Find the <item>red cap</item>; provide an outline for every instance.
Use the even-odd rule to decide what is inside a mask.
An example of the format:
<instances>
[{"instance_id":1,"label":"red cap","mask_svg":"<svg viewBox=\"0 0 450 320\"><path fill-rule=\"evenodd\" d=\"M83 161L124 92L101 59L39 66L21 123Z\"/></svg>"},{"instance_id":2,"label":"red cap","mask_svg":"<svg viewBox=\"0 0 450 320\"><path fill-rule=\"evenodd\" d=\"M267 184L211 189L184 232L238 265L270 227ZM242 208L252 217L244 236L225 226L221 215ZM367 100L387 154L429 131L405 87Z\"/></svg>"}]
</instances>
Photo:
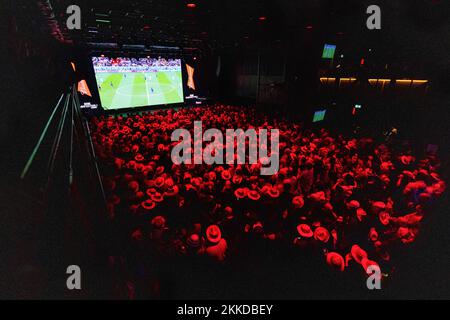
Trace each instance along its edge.
<instances>
[{"instance_id":1,"label":"red cap","mask_svg":"<svg viewBox=\"0 0 450 320\"><path fill-rule=\"evenodd\" d=\"M256 201L260 199L260 195L258 191L254 190L250 190L249 192L248 190L247 196L252 200Z\"/></svg>"},{"instance_id":2,"label":"red cap","mask_svg":"<svg viewBox=\"0 0 450 320\"><path fill-rule=\"evenodd\" d=\"M355 244L355 245L352 246L351 251L351 255L354 260L358 263L360 264L363 258L367 258L368 256L366 251L365 251L359 246Z\"/></svg>"},{"instance_id":3,"label":"red cap","mask_svg":"<svg viewBox=\"0 0 450 320\"><path fill-rule=\"evenodd\" d=\"M328 242L329 238L330 238L330 234L328 230L326 228L322 227L319 227L315 229L314 234L314 238L317 240L321 241L325 243Z\"/></svg>"},{"instance_id":4,"label":"red cap","mask_svg":"<svg viewBox=\"0 0 450 320\"><path fill-rule=\"evenodd\" d=\"M209 225L206 231L206 235L209 242L215 243L219 242L221 239L221 232L220 228L216 225Z\"/></svg>"},{"instance_id":5,"label":"red cap","mask_svg":"<svg viewBox=\"0 0 450 320\"><path fill-rule=\"evenodd\" d=\"M326 260L328 265L341 271L344 271L345 267L345 262L343 257L339 254L335 252L328 252L326 256Z\"/></svg>"},{"instance_id":6,"label":"red cap","mask_svg":"<svg viewBox=\"0 0 450 320\"><path fill-rule=\"evenodd\" d=\"M299 234L303 237L307 238L311 238L314 234L310 226L306 224L300 224L297 226L297 230Z\"/></svg>"},{"instance_id":7,"label":"red cap","mask_svg":"<svg viewBox=\"0 0 450 320\"><path fill-rule=\"evenodd\" d=\"M293 198L292 203L293 204L295 208L299 209L303 207L304 205L304 200L302 196L297 196Z\"/></svg>"},{"instance_id":8,"label":"red cap","mask_svg":"<svg viewBox=\"0 0 450 320\"><path fill-rule=\"evenodd\" d=\"M155 228L160 229L164 228L165 226L166 221L164 217L162 216L155 216L151 221L151 223Z\"/></svg>"}]
</instances>

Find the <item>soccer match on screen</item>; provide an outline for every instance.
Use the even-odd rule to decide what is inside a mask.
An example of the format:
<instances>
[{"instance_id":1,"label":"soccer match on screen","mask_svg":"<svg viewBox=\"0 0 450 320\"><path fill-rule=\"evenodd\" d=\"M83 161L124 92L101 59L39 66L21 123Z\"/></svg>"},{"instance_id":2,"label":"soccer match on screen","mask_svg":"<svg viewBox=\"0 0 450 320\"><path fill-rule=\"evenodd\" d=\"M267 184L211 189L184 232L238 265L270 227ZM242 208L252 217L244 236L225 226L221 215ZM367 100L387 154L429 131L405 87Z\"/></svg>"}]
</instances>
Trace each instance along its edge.
<instances>
[{"instance_id":1,"label":"soccer match on screen","mask_svg":"<svg viewBox=\"0 0 450 320\"><path fill-rule=\"evenodd\" d=\"M183 102L183 95L181 65L180 59L126 58L114 58L103 57L92 57L92 59L100 98L102 105L105 110L176 103Z\"/></svg>"}]
</instances>

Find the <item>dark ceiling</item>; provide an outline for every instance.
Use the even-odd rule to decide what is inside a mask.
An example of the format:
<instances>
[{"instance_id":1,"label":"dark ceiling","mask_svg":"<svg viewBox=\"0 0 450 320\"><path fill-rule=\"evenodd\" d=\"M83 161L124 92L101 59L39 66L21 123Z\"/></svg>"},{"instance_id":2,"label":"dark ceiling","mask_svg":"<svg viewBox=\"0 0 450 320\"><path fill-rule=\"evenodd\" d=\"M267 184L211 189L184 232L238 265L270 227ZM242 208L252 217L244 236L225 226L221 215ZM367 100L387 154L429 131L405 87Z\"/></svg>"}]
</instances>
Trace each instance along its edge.
<instances>
[{"instance_id":1,"label":"dark ceiling","mask_svg":"<svg viewBox=\"0 0 450 320\"><path fill-rule=\"evenodd\" d=\"M46 19L51 31L63 41L83 43L92 42L110 42L152 45L195 46L227 46L251 40L279 41L288 40L295 34L311 27L325 34L351 35L357 32L365 32L366 7L374 1L361 0L209 0L29 0L15 0L20 10L27 8L31 11L36 11L36 7ZM407 23L420 24L425 27L438 25L448 19L448 0L381 0L377 2L382 8L383 17L399 10L403 15L389 21L390 26ZM67 7L74 4L78 5L81 9L82 30L67 30L66 23L68 15L66 11ZM194 4L194 8L187 4Z\"/></svg>"},{"instance_id":2,"label":"dark ceiling","mask_svg":"<svg viewBox=\"0 0 450 320\"><path fill-rule=\"evenodd\" d=\"M449 68L450 37L449 8L450 0L378 0L377 4L382 8L382 31L369 31L366 27L366 6L373 4L372 0L149 0L9 0L17 12L21 12L21 19L15 23L22 28L28 28L28 33L37 34L37 29L41 29L43 33L50 34L60 42L84 46L94 43L113 43L123 50L125 45L178 47L186 54L208 52L212 50L261 48L282 49L304 52L312 42L322 46L324 42L337 43L342 53L359 55L358 51L372 49L383 67L387 63L400 63L409 65L402 68L442 71ZM77 4L81 9L81 30L66 30L67 6ZM196 4L194 9L187 4Z\"/></svg>"},{"instance_id":3,"label":"dark ceiling","mask_svg":"<svg viewBox=\"0 0 450 320\"><path fill-rule=\"evenodd\" d=\"M364 26L365 12L363 1L351 0L344 1L326 0L306 0L302 1L284 0L275 1L267 0L226 1L222 0L108 0L38 0L38 4L42 13L47 17L47 21L54 36L64 42L87 43L94 42L128 44L157 45L187 47L202 49L238 46L243 43L265 43L289 41L301 32L319 30L323 33L329 32L340 35L357 30ZM81 8L82 26L81 30L66 30L66 8L75 3ZM347 23L361 21L358 28Z\"/></svg>"}]
</instances>

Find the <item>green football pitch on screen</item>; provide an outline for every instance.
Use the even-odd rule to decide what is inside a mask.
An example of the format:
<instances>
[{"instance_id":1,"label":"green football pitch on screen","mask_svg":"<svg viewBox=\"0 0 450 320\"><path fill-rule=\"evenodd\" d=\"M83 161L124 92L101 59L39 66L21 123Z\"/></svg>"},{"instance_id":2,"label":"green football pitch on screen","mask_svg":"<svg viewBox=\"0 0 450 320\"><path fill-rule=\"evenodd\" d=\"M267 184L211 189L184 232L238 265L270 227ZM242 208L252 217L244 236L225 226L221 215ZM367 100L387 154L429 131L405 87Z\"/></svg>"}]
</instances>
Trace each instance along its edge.
<instances>
[{"instance_id":1,"label":"green football pitch on screen","mask_svg":"<svg viewBox=\"0 0 450 320\"><path fill-rule=\"evenodd\" d=\"M325 117L326 111L327 110L323 110L315 112L313 118L313 122L316 122L323 121Z\"/></svg>"},{"instance_id":2,"label":"green football pitch on screen","mask_svg":"<svg viewBox=\"0 0 450 320\"><path fill-rule=\"evenodd\" d=\"M181 103L185 100L183 98L182 75L181 71L157 71L159 72L140 73L134 72L96 73L96 79L101 102L105 110L137 107L166 104Z\"/></svg>"}]
</instances>

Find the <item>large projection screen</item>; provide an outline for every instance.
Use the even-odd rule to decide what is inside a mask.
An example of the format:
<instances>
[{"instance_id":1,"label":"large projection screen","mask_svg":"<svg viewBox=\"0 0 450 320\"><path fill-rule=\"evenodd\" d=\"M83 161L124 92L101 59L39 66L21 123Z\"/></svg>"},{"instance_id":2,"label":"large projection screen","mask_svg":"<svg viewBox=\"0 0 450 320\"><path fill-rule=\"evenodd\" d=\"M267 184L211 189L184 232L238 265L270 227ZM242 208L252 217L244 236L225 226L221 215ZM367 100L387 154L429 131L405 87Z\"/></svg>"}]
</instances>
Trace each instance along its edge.
<instances>
[{"instance_id":1,"label":"large projection screen","mask_svg":"<svg viewBox=\"0 0 450 320\"><path fill-rule=\"evenodd\" d=\"M107 110L148 106L166 104L181 103L184 101L182 80L181 63L181 59L147 58L112 58L101 56L92 58L99 95L103 109Z\"/></svg>"}]
</instances>

